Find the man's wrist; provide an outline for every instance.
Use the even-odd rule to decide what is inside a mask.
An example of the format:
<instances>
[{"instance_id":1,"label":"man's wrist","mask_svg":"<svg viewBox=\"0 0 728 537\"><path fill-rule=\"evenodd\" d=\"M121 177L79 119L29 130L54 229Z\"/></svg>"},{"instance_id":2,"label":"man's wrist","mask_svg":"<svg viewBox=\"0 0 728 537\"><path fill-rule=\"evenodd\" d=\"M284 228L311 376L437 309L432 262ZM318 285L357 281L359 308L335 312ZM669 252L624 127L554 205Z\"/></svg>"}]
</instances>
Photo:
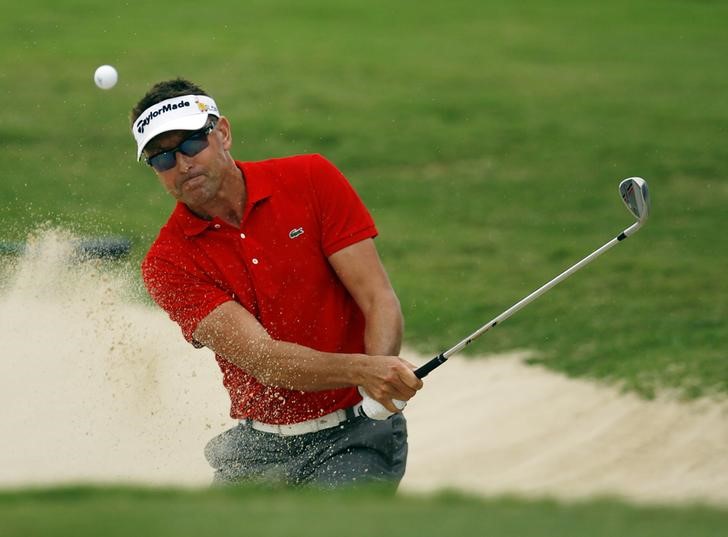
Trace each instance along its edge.
<instances>
[{"instance_id":1,"label":"man's wrist","mask_svg":"<svg viewBox=\"0 0 728 537\"><path fill-rule=\"evenodd\" d=\"M370 364L371 357L365 354L352 354L348 356L348 364L344 372L344 380L348 385L357 386L363 385L368 377L366 372Z\"/></svg>"}]
</instances>

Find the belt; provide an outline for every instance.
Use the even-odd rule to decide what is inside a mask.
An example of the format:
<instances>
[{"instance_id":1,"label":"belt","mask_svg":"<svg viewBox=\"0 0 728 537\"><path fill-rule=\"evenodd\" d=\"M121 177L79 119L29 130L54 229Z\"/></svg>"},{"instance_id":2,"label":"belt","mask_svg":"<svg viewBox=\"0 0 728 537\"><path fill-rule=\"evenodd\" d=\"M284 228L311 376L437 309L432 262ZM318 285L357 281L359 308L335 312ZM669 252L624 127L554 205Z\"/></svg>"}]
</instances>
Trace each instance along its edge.
<instances>
[{"instance_id":1,"label":"belt","mask_svg":"<svg viewBox=\"0 0 728 537\"><path fill-rule=\"evenodd\" d=\"M344 422L355 417L354 409L352 407L344 409L341 409L317 418L293 424L270 424L254 420L246 420L246 423L250 424L251 428L263 432L277 434L283 436L293 436L306 434L323 430L335 427Z\"/></svg>"}]
</instances>

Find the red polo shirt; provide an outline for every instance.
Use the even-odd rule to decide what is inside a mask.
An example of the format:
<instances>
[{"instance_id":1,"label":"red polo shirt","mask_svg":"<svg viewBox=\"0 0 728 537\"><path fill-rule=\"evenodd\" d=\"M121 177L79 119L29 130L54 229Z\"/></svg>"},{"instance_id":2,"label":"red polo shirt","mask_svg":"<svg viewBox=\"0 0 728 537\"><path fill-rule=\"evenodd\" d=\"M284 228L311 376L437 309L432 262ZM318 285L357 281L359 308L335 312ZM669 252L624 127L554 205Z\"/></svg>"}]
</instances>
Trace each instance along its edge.
<instances>
[{"instance_id":1,"label":"red polo shirt","mask_svg":"<svg viewBox=\"0 0 728 537\"><path fill-rule=\"evenodd\" d=\"M333 165L320 155L306 155L257 162L235 162L245 178L247 197L241 228L233 227L217 218L208 221L198 218L183 204L178 204L142 263L143 279L152 297L181 328L185 338L197 346L193 334L201 320L222 303L233 300L245 307L265 328L272 338L295 343L325 352L364 353L364 320L362 312L326 260L332 254L352 244L378 235L373 220L351 185ZM264 385L238 367L218 355L216 359L223 373L223 382L231 397L231 416L236 419L249 418L269 423L286 424L308 420L354 404L361 399L355 387L315 392L302 392Z\"/></svg>"}]
</instances>

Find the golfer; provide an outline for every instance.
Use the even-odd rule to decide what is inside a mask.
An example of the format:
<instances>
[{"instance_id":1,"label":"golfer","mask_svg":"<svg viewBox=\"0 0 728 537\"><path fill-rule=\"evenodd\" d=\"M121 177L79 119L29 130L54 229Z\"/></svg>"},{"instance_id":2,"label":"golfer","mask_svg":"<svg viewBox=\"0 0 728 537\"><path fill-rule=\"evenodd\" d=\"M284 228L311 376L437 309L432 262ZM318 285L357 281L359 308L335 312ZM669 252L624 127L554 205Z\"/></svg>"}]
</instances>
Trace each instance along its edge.
<instances>
[{"instance_id":1,"label":"golfer","mask_svg":"<svg viewBox=\"0 0 728 537\"><path fill-rule=\"evenodd\" d=\"M405 471L407 452L406 420L391 400L409 400L422 385L411 365L398 357L404 325L399 304L372 240L378 234L372 218L351 185L334 165L319 155L305 155L251 162L234 160L230 153L233 143L232 127L213 99L198 86L181 78L155 84L131 111L131 128L137 144L137 157L149 163L164 187L178 202L141 264L143 280L151 296L168 314L193 346L213 349L231 402L231 415L239 424L211 440L204 450L218 483L253 481L333 487L377 480L398 484ZM355 416L352 407L361 401L360 388L395 414L389 420L377 421Z\"/></svg>"}]
</instances>

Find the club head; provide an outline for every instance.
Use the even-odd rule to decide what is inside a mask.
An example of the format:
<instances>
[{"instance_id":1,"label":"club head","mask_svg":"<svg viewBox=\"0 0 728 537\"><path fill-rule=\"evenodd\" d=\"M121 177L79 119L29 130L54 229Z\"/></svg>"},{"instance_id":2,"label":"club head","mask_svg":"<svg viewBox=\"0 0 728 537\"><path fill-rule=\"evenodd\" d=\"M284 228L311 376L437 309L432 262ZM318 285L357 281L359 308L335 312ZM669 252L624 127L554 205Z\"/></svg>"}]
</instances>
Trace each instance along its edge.
<instances>
[{"instance_id":1,"label":"club head","mask_svg":"<svg viewBox=\"0 0 728 537\"><path fill-rule=\"evenodd\" d=\"M650 201L647 183L644 179L637 177L632 177L622 180L619 186L620 195L623 201L632 215L642 223L646 220L649 215L650 209Z\"/></svg>"}]
</instances>

